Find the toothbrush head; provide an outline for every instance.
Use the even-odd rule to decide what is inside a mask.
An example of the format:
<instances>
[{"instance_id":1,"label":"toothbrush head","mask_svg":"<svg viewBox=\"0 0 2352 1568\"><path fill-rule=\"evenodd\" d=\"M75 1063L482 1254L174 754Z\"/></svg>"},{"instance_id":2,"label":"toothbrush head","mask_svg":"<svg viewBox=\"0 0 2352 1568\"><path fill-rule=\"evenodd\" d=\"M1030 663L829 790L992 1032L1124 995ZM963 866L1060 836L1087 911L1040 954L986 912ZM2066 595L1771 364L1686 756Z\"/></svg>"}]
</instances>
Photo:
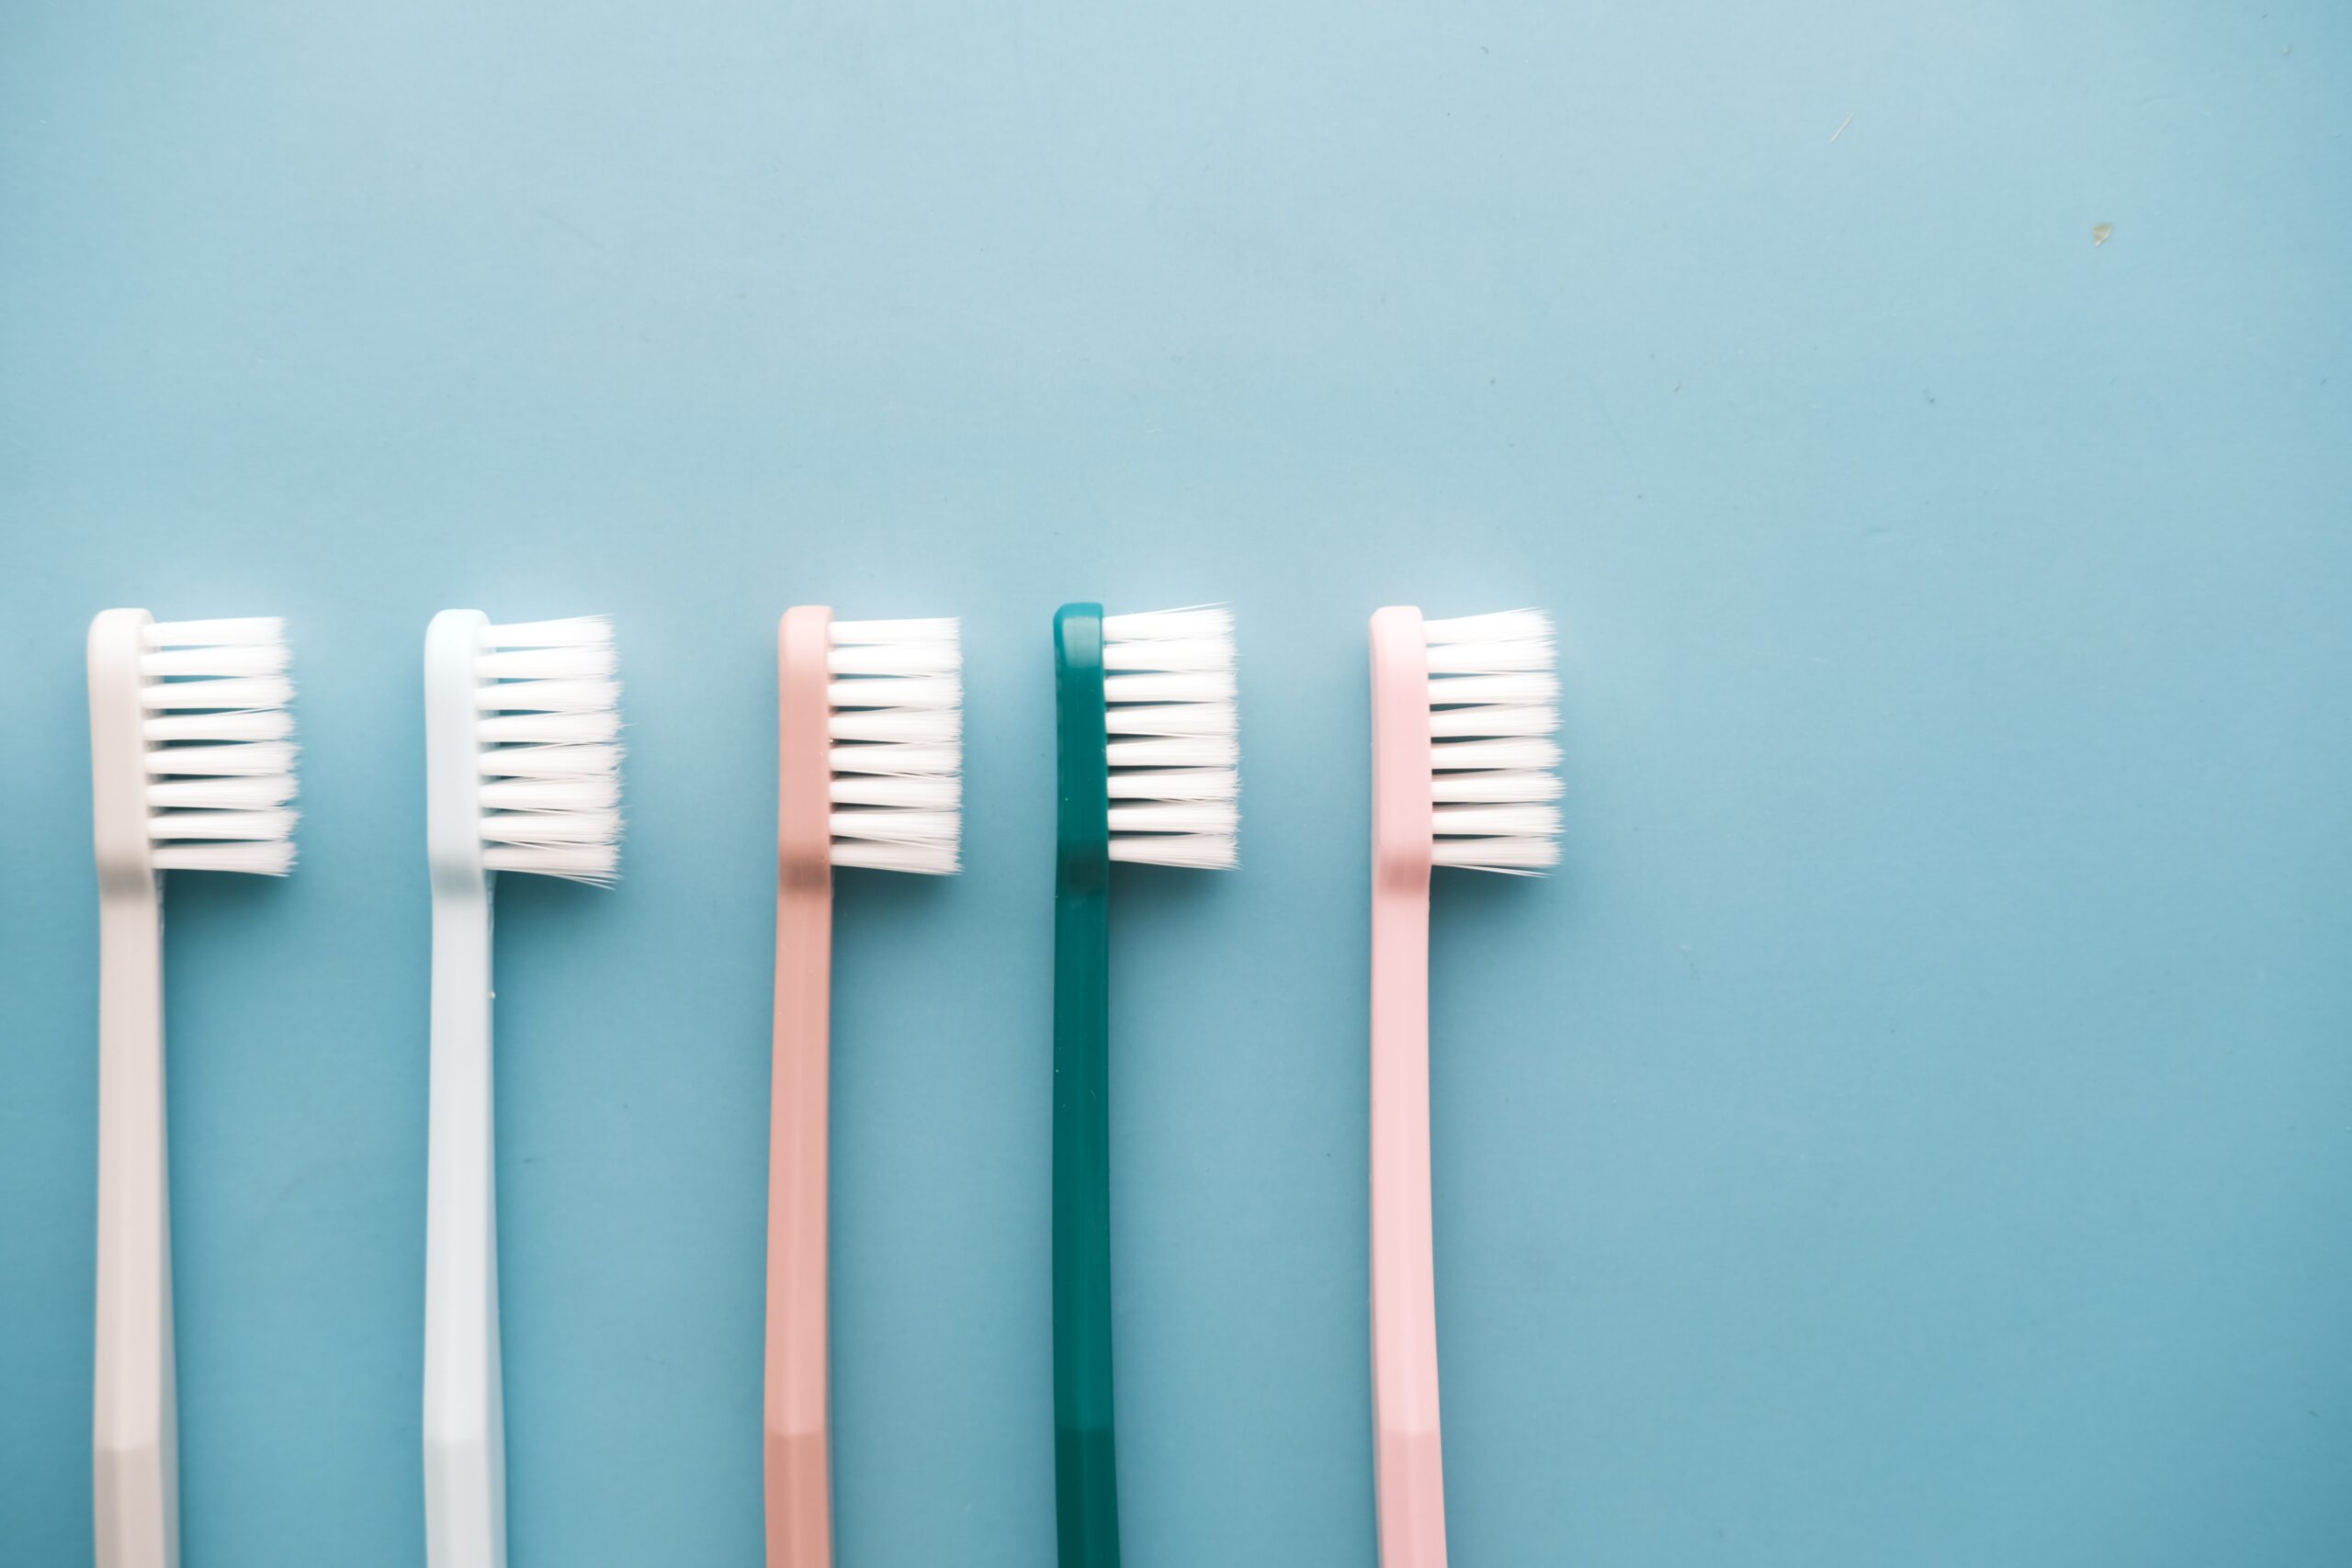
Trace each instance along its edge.
<instances>
[{"instance_id":1,"label":"toothbrush head","mask_svg":"<svg viewBox=\"0 0 2352 1568\"><path fill-rule=\"evenodd\" d=\"M953 618L842 621L825 622L825 761L828 781L830 865L950 875L959 870L962 687L959 622Z\"/></svg>"},{"instance_id":2,"label":"toothbrush head","mask_svg":"<svg viewBox=\"0 0 2352 1568\"><path fill-rule=\"evenodd\" d=\"M1109 855L1113 861L1227 870L1238 865L1238 766L1236 658L1232 614L1222 606L1102 616L1102 660L1108 775Z\"/></svg>"},{"instance_id":3,"label":"toothbrush head","mask_svg":"<svg viewBox=\"0 0 2352 1568\"><path fill-rule=\"evenodd\" d=\"M609 886L616 878L622 819L619 810L619 691L611 623L601 615L495 626L478 611L448 611L436 617L427 635L426 693L432 851L436 873L520 872Z\"/></svg>"},{"instance_id":4,"label":"toothbrush head","mask_svg":"<svg viewBox=\"0 0 2352 1568\"><path fill-rule=\"evenodd\" d=\"M1560 826L1558 762L1559 687L1553 625L1543 611L1520 610L1421 623L1426 659L1432 863L1517 874L1533 874L1557 863Z\"/></svg>"},{"instance_id":5,"label":"toothbrush head","mask_svg":"<svg viewBox=\"0 0 2352 1568\"><path fill-rule=\"evenodd\" d=\"M112 610L93 620L88 646L97 846L103 872L140 877L157 871L211 870L283 875L294 865L295 786L288 656L281 620L272 617L159 623L142 610Z\"/></svg>"}]
</instances>

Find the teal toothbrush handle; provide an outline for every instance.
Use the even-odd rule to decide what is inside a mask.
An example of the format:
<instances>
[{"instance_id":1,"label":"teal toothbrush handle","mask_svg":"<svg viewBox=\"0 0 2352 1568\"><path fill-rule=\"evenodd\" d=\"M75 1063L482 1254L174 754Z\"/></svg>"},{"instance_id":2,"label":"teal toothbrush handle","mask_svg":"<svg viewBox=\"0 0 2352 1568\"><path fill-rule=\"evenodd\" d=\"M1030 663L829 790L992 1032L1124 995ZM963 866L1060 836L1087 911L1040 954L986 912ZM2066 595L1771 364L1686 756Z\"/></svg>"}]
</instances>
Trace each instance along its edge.
<instances>
[{"instance_id":1,"label":"teal toothbrush handle","mask_svg":"<svg viewBox=\"0 0 2352 1568\"><path fill-rule=\"evenodd\" d=\"M1115 1568L1120 1561L1114 1435L1107 1097L1108 802L1101 606L1083 603L1062 607L1055 620L1058 764L1057 860L1056 883L1053 1169L1053 1331L1058 1552L1060 1568Z\"/></svg>"}]
</instances>

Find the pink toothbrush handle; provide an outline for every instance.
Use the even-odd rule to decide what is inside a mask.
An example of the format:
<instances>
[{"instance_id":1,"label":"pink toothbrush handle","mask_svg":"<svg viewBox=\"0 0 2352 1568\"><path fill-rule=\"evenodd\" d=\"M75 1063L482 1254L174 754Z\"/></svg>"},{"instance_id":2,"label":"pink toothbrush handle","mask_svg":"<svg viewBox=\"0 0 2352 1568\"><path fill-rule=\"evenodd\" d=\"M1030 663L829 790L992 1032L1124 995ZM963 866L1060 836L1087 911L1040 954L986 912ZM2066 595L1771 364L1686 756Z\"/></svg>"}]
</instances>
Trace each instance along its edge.
<instances>
[{"instance_id":1,"label":"pink toothbrush handle","mask_svg":"<svg viewBox=\"0 0 2352 1568\"><path fill-rule=\"evenodd\" d=\"M1371 1249L1377 1529L1381 1568L1444 1568L1446 1555L1432 1241L1428 1031L1429 892L1432 851L1427 653L1419 611L1391 608L1376 613L1372 626L1374 736L1374 874L1371 969Z\"/></svg>"},{"instance_id":2,"label":"pink toothbrush handle","mask_svg":"<svg viewBox=\"0 0 2352 1568\"><path fill-rule=\"evenodd\" d=\"M831 931L827 676L829 612L796 608L786 615L780 634L779 865L770 1161L764 1437L764 1484L768 1568L829 1568L832 1562L828 1376L828 1214L830 956Z\"/></svg>"}]
</instances>

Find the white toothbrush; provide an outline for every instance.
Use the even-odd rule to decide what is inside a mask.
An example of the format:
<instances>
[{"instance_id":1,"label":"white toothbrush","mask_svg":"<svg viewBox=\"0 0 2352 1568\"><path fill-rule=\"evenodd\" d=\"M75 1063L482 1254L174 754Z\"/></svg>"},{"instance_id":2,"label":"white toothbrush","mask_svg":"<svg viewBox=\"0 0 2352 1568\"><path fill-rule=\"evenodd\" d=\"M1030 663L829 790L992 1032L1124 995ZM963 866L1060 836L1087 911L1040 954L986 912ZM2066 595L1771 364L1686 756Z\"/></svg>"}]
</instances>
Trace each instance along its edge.
<instances>
[{"instance_id":1,"label":"white toothbrush","mask_svg":"<svg viewBox=\"0 0 2352 1568\"><path fill-rule=\"evenodd\" d=\"M282 623L274 617L157 624L144 609L113 609L94 619L87 639L95 833L101 915L97 1253L93 1478L96 1568L175 1568L178 1561L176 1434L162 995L162 872L211 870L284 875L293 863L291 692Z\"/></svg>"},{"instance_id":2,"label":"white toothbrush","mask_svg":"<svg viewBox=\"0 0 2352 1568\"><path fill-rule=\"evenodd\" d=\"M505 1559L503 1414L498 1321L492 1121L491 942L492 873L521 871L608 885L618 868L618 692L609 622L594 617L492 626L480 611L446 610L426 631L424 664L428 832L433 921L424 1435L428 1568L501 1568Z\"/></svg>"}]
</instances>

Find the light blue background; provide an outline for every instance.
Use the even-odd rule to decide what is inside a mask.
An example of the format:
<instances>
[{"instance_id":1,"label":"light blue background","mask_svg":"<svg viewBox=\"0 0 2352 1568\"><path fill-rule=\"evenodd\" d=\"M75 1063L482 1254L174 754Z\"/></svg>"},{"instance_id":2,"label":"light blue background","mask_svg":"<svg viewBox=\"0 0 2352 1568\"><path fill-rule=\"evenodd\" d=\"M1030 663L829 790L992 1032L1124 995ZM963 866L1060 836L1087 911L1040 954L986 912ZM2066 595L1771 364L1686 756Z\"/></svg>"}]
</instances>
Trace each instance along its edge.
<instances>
[{"instance_id":1,"label":"light blue background","mask_svg":"<svg viewBox=\"0 0 2352 1568\"><path fill-rule=\"evenodd\" d=\"M1066 597L1138 608L1230 599L1245 652L1246 869L1125 884L1116 911L1116 1261L1125 1533L1131 1568L1361 1568L1371 1560L1364 1227L1364 615L1381 603L1556 611L1568 689L1566 865L1546 884L1452 881L1438 898L1436 1139L1453 1551L1459 1565L2335 1565L2352 1560L2352 880L2347 379L2352 13L2326 0L1561 5L146 4L18 5L0 18L0 633L10 761L0 772L0 1558L25 1568L86 1562L95 1005L80 637L96 609L289 616L302 684L304 861L291 882L183 877L170 894L171 1084L188 1568L416 1564L426 972L416 654L432 611L618 616L632 728L626 877L612 894L510 878L499 929L502 1212L516 1568L755 1564L775 616L797 601L863 616L961 613L970 657L968 874L951 884L845 877L838 925L835 1292L841 1563L1037 1567L1052 1553L1046 1287L1050 609Z\"/></svg>"}]
</instances>

